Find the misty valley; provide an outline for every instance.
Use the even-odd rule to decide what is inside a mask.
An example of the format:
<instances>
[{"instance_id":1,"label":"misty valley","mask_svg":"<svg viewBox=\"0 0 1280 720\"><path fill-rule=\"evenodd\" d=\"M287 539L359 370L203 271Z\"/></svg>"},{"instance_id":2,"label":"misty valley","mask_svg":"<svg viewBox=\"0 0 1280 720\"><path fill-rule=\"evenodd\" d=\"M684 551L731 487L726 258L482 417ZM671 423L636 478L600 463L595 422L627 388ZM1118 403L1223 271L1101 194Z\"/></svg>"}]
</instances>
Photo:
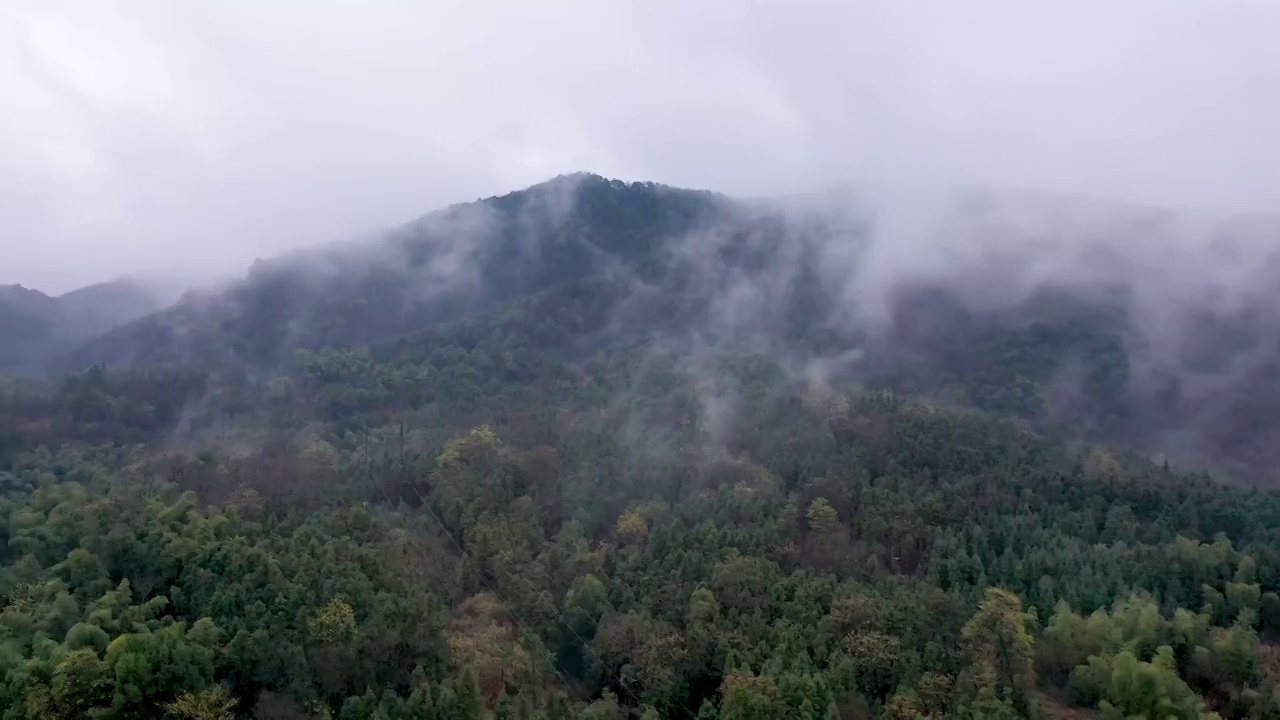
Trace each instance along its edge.
<instances>
[{"instance_id":1,"label":"misty valley","mask_svg":"<svg viewBox=\"0 0 1280 720\"><path fill-rule=\"evenodd\" d=\"M440 209L373 238L256 261L240 279L170 297L127 279L53 297L17 285L0 288L0 719L688 720L1280 719L1280 226L1057 196L964 191L926 197L875 192L755 199L574 173L508 194Z\"/></svg>"}]
</instances>

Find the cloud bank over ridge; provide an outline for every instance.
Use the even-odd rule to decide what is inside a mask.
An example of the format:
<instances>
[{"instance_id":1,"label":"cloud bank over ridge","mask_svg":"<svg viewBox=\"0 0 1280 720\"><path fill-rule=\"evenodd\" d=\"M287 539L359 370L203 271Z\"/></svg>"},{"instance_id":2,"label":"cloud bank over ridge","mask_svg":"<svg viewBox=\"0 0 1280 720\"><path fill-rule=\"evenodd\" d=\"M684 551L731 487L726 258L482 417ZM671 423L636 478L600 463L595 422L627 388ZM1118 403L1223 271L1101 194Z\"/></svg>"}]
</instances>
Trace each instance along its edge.
<instances>
[{"instance_id":1,"label":"cloud bank over ridge","mask_svg":"<svg viewBox=\"0 0 1280 720\"><path fill-rule=\"evenodd\" d=\"M1 282L22 282L54 292L128 271L160 271L199 278L241 271L254 258L391 225L441 205L493 194L577 169L744 194L798 193L838 183L1027 187L1227 213L1264 213L1280 205L1280 147L1270 140L1280 115L1280 51L1269 41L1280 28L1280 7L1258 0L1192 6L1143 0L1119 6L1094 0L1051 9L1005 0L985 0L953 8L920 2L878 3L678 3L496 2L255 3L179 4L147 0L57 5L19 0L0 9L0 80L7 88L0 129L12 142L0 149Z\"/></svg>"}]
</instances>

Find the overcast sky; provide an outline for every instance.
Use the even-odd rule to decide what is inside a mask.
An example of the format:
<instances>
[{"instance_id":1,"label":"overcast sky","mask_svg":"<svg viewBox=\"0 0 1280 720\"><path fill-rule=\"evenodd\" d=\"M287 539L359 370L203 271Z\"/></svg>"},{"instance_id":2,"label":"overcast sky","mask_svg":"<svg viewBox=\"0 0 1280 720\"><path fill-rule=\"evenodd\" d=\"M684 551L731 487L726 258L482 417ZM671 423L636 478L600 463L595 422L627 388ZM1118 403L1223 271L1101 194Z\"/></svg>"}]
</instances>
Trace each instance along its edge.
<instances>
[{"instance_id":1,"label":"overcast sky","mask_svg":"<svg viewBox=\"0 0 1280 720\"><path fill-rule=\"evenodd\" d=\"M843 181L887 180L1023 186L1230 212L1270 212L1280 209L1280 1L1079 0L1055 3L1014 0L831 2L475 0L221 0L217 2L0 0L0 279L56 292L129 272L168 272L191 278L241 270L256 257L395 224L445 204L500 193L575 169L743 193L791 192Z\"/></svg>"}]
</instances>

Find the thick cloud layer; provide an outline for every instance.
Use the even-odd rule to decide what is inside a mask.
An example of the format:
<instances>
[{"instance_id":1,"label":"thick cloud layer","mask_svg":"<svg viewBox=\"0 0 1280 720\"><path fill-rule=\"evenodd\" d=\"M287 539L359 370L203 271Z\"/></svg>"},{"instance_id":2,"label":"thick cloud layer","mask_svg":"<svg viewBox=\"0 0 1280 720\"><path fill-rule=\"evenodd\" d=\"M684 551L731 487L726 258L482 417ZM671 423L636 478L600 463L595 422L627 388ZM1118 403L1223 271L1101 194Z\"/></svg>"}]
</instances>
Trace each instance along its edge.
<instances>
[{"instance_id":1,"label":"thick cloud layer","mask_svg":"<svg viewBox=\"0 0 1280 720\"><path fill-rule=\"evenodd\" d=\"M161 272L195 279L242 270L253 258L390 225L444 204L490 195L575 169L741 193L791 193L844 182L1030 187L1221 212L1267 213L1280 205L1280 45L1280 6L1266 0L1191 3L1082 1L1055 6L1006 0L961 3L677 2L323 2L8 1L0 10L0 225L0 279L58 291L126 272Z\"/></svg>"}]
</instances>

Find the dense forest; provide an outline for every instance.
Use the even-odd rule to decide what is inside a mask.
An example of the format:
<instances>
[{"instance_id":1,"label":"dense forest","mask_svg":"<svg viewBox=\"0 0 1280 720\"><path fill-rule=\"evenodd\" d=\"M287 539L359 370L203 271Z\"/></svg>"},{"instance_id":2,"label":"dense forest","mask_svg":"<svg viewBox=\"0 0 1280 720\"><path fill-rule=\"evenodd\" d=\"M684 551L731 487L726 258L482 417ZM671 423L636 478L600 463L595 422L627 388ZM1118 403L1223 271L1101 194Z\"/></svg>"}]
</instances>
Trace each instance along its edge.
<instances>
[{"instance_id":1,"label":"dense forest","mask_svg":"<svg viewBox=\"0 0 1280 720\"><path fill-rule=\"evenodd\" d=\"M867 254L836 264L832 237L858 247L873 231L866 217L578 175L509 195L449 209L397 229L377 245L344 247L257 264L243 281L109 331L47 364L48 372L0 381L0 719L88 718L437 720L961 718L1227 719L1280 717L1280 499L1267 487L1276 428L1267 403L1279 354L1260 352L1274 336L1255 306L1188 331L1172 360L1138 341L1134 297L1112 287L1046 284L1009 301L983 303L957 283L901 283L873 321L858 310L841 282ZM1193 380L1226 375L1193 351L1209 344L1250 361L1208 395Z\"/></svg>"}]
</instances>

